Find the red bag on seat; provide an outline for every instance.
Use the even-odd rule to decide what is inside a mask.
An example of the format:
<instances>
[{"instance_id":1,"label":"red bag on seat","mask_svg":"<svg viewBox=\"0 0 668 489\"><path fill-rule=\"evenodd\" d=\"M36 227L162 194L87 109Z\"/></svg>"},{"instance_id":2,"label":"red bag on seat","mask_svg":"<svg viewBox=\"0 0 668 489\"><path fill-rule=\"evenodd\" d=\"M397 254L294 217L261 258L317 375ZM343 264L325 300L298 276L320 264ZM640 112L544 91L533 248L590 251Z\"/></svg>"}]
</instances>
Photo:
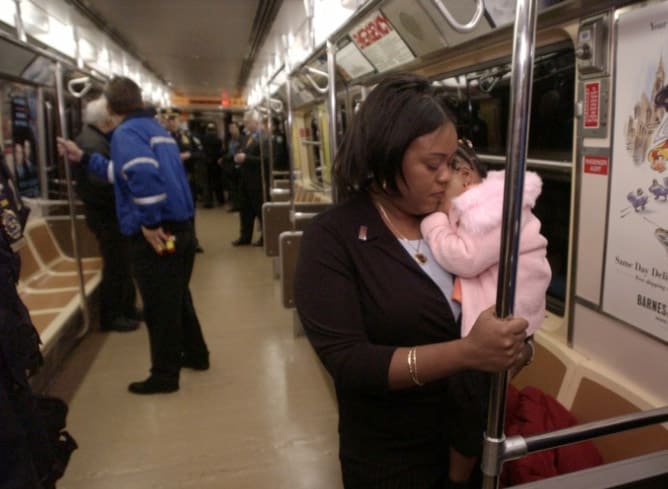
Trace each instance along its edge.
<instances>
[{"instance_id":1,"label":"red bag on seat","mask_svg":"<svg viewBox=\"0 0 668 489\"><path fill-rule=\"evenodd\" d=\"M505 463L501 476L501 484L505 487L525 483L596 466L603 463L601 455L592 442L588 441L535 453L523 458ZM525 436L534 435L565 428L578 424L576 418L554 398L534 387L525 387L521 392L511 385L508 392L506 427L506 436L520 435Z\"/></svg>"}]
</instances>

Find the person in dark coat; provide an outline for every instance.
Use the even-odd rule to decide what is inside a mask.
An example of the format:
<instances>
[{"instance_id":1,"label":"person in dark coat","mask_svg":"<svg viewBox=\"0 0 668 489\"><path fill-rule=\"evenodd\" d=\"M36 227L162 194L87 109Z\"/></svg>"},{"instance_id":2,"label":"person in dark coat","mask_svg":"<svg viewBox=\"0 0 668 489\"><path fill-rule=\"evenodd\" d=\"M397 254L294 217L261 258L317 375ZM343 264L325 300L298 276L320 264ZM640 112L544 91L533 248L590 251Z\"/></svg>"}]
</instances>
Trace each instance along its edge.
<instances>
[{"instance_id":1,"label":"person in dark coat","mask_svg":"<svg viewBox=\"0 0 668 489\"><path fill-rule=\"evenodd\" d=\"M103 261L102 279L100 285L100 330L132 331L137 329L139 322L139 314L135 307L136 299L135 285L132 280L128 238L121 234L116 214L113 184L89 172L85 166L73 164L73 173L77 183L76 189L79 196L85 205L86 223L97 238ZM109 137L115 126L106 109L106 98L99 92L89 98L84 110L84 127L75 140L79 147L90 153L96 152L110 158L110 146Z\"/></svg>"},{"instance_id":2,"label":"person in dark coat","mask_svg":"<svg viewBox=\"0 0 668 489\"><path fill-rule=\"evenodd\" d=\"M214 197L218 205L224 205L225 201L221 166L217 163L222 155L222 139L217 135L215 123L208 123L202 139L202 144L204 155L206 162L206 175L207 185L204 186L204 208L212 208L214 205Z\"/></svg>"},{"instance_id":3,"label":"person in dark coat","mask_svg":"<svg viewBox=\"0 0 668 489\"><path fill-rule=\"evenodd\" d=\"M262 214L263 193L262 176L262 155L267 153L267 146L259 127L259 123L256 113L248 112L245 116L244 123L247 133L245 142L242 150L235 154L234 161L239 164L240 180L240 237L232 243L234 246L251 245L256 218L261 224ZM262 247L263 243L262 235L253 245Z\"/></svg>"},{"instance_id":4,"label":"person in dark coat","mask_svg":"<svg viewBox=\"0 0 668 489\"><path fill-rule=\"evenodd\" d=\"M457 133L452 119L429 79L408 73L387 78L369 94L346 133L335 162L334 180L341 199L338 205L316 217L304 231L295 277L295 305L308 339L334 381L339 411L339 451L344 489L436 489L469 487L469 481L448 470L449 449L454 436L449 408L452 404L451 380L454 374L468 370L496 372L525 365L530 359L531 347L525 343L527 322L521 318L497 319L493 306L481 313L468 336L460 338L459 307L452 299L453 277L438 265L419 232L422 217L436 210L454 172L450 164L457 149Z\"/></svg>"},{"instance_id":5,"label":"person in dark coat","mask_svg":"<svg viewBox=\"0 0 668 489\"><path fill-rule=\"evenodd\" d=\"M231 122L228 126L228 136L225 142L225 151L221 162L224 187L228 192L230 206L227 212L238 212L240 208L239 168L239 166L234 160L235 154L242 149L242 142L241 133L236 122Z\"/></svg>"},{"instance_id":6,"label":"person in dark coat","mask_svg":"<svg viewBox=\"0 0 668 489\"><path fill-rule=\"evenodd\" d=\"M180 157L185 169L190 187L193 200L193 207L196 208L196 204L198 191L197 176L197 162L202 159L203 152L200 141L188 131L180 128L179 121L179 116L180 112L174 111L167 112L167 124L166 128L177 144L179 149ZM201 253L204 251L196 237L196 252Z\"/></svg>"}]
</instances>

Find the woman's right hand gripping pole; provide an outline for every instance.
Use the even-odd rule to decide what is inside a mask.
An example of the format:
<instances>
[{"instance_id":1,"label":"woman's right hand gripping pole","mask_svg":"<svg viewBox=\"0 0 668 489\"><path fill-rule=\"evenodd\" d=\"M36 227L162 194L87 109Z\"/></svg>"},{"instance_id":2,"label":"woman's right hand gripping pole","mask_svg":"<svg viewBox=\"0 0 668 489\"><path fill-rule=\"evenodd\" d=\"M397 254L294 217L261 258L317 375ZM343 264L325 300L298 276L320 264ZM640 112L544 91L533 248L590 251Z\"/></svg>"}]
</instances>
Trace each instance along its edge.
<instances>
[{"instance_id":1,"label":"woman's right hand gripping pole","mask_svg":"<svg viewBox=\"0 0 668 489\"><path fill-rule=\"evenodd\" d=\"M495 307L491 306L480 314L468 336L463 339L467 344L470 354L471 368L490 372L497 372L517 367L523 360L523 354L528 324L525 319L518 317L511 317L504 319L498 318L495 313Z\"/></svg>"}]
</instances>

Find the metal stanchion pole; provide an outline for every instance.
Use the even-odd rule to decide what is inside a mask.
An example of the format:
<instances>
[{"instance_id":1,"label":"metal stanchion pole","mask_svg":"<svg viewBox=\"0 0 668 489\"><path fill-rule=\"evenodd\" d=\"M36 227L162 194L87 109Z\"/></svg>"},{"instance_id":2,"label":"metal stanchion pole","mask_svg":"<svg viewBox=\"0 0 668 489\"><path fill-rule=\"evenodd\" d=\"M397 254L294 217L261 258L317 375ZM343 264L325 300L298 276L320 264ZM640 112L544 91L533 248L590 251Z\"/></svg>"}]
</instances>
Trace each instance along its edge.
<instances>
[{"instance_id":1,"label":"metal stanchion pole","mask_svg":"<svg viewBox=\"0 0 668 489\"><path fill-rule=\"evenodd\" d=\"M536 14L536 0L517 0L513 49L510 104L511 112L508 133L507 162L506 166L499 276L497 290L496 313L498 317L506 317L512 314L515 293L520 224L528 137L535 42ZM508 372L494 374L490 388L490 397L482 465L484 489L496 489L498 485L505 439L504 428Z\"/></svg>"},{"instance_id":2,"label":"metal stanchion pole","mask_svg":"<svg viewBox=\"0 0 668 489\"><path fill-rule=\"evenodd\" d=\"M84 276L79 244L79 238L76 226L76 207L70 164L66 154L63 156L64 162L71 229L71 236L73 247L73 251L77 265L77 269L79 281L79 287L81 298L81 305L84 323L84 327L78 336L81 337L86 334L90 327L90 316L86 298ZM58 61L56 64L56 84L59 124L62 138L69 139L65 115L65 106L62 64Z\"/></svg>"}]
</instances>

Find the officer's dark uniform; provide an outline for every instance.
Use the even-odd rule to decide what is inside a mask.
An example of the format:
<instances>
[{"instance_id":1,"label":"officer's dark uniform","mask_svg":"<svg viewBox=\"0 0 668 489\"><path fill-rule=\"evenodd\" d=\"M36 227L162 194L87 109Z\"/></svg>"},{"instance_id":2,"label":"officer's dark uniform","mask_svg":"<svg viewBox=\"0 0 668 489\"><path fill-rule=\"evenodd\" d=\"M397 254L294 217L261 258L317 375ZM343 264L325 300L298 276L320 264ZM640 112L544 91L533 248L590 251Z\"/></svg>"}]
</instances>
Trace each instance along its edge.
<instances>
[{"instance_id":1,"label":"officer's dark uniform","mask_svg":"<svg viewBox=\"0 0 668 489\"><path fill-rule=\"evenodd\" d=\"M191 134L182 131L170 132L169 133L177 143L180 153L189 152L191 156L183 162L192 196L193 206L196 207L197 195L200 189L197 182L198 178L198 166L203 157L203 149L199 140ZM201 253L203 250L196 236L195 235L196 252ZM193 231L195 220L193 216Z\"/></svg>"},{"instance_id":2,"label":"officer's dark uniform","mask_svg":"<svg viewBox=\"0 0 668 489\"><path fill-rule=\"evenodd\" d=\"M230 135L226 143L226 147L222 162L222 170L223 184L224 188L228 190L230 205L229 212L238 211L240 208L239 169L238 164L234 162L234 156L242 147L242 143L240 139L232 139Z\"/></svg>"},{"instance_id":3,"label":"officer's dark uniform","mask_svg":"<svg viewBox=\"0 0 668 489\"><path fill-rule=\"evenodd\" d=\"M128 239L121 234L116 214L113 185L88 171L84 165L73 165L73 173L77 183L77 192L85 205L86 223L96 236L103 259L103 272L100 287L100 321L101 329L129 330L136 329L137 312L135 308L136 292L132 281ZM89 153L97 152L108 158L110 157L109 140L99 129L91 125L86 125L76 140L77 146Z\"/></svg>"},{"instance_id":4,"label":"officer's dark uniform","mask_svg":"<svg viewBox=\"0 0 668 489\"><path fill-rule=\"evenodd\" d=\"M203 149L201 143L198 138L188 132L179 130L175 132L170 132L170 135L176 140L180 153L189 152L191 157L183 161L193 197L193 203L195 203L202 190L200 175L201 171L199 167L204 157Z\"/></svg>"},{"instance_id":5,"label":"officer's dark uniform","mask_svg":"<svg viewBox=\"0 0 668 489\"><path fill-rule=\"evenodd\" d=\"M23 230L29 211L22 204L12 177L0 152L0 487L22 489L45 489L53 487L55 480L62 475L70 453L77 445L70 437L62 453L66 459L61 460L57 451L61 447L51 444L47 426L28 382L28 376L34 373L42 363L38 334L33 325L29 314L16 289L20 271L20 258L13 248L19 246L22 239ZM66 407L62 401L56 401L62 405Z\"/></svg>"},{"instance_id":6,"label":"officer's dark uniform","mask_svg":"<svg viewBox=\"0 0 668 489\"><path fill-rule=\"evenodd\" d=\"M215 131L215 126L212 127L207 127L206 131L201 140L203 151L206 161L206 181L204 187L204 203L205 207L210 208L214 206L214 196L220 206L225 203L221 166L217 163L222 154L222 141Z\"/></svg>"}]
</instances>

